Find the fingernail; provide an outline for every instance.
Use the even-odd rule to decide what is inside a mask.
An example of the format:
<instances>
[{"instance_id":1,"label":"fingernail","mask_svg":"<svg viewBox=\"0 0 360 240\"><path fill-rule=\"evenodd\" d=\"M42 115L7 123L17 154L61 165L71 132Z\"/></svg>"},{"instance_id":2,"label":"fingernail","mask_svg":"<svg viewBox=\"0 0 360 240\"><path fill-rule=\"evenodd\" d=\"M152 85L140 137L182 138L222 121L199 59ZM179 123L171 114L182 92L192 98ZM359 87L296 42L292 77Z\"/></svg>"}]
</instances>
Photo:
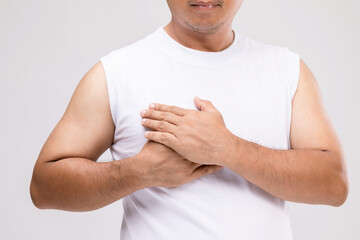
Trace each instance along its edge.
<instances>
[{"instance_id":1,"label":"fingernail","mask_svg":"<svg viewBox=\"0 0 360 240\"><path fill-rule=\"evenodd\" d=\"M141 112L141 116L142 115L146 114L147 110L145 109L144 108Z\"/></svg>"}]
</instances>

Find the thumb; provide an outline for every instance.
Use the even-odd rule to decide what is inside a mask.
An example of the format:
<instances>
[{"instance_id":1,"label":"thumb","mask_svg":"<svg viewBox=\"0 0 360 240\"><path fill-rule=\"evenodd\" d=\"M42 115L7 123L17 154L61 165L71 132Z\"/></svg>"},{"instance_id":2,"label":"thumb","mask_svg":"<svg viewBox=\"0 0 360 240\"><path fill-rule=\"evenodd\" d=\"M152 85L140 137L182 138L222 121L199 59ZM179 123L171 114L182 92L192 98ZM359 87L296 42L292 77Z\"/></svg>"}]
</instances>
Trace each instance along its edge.
<instances>
[{"instance_id":1,"label":"thumb","mask_svg":"<svg viewBox=\"0 0 360 240\"><path fill-rule=\"evenodd\" d=\"M218 111L214 106L209 100L206 100L200 99L197 95L194 99L195 105L200 111L211 112L218 112Z\"/></svg>"}]
</instances>

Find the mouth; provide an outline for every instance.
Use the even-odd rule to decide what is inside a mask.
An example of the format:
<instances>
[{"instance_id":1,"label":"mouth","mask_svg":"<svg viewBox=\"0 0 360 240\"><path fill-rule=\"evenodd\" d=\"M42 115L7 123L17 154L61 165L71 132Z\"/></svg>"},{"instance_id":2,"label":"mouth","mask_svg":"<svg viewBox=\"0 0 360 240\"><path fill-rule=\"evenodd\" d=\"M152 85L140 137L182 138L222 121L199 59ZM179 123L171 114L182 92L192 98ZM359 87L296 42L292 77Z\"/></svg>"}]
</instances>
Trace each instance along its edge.
<instances>
[{"instance_id":1,"label":"mouth","mask_svg":"<svg viewBox=\"0 0 360 240\"><path fill-rule=\"evenodd\" d=\"M208 3L198 2L200 3L191 4L191 8L192 7L198 10L205 11L210 11L216 9L222 5L218 4Z\"/></svg>"}]
</instances>

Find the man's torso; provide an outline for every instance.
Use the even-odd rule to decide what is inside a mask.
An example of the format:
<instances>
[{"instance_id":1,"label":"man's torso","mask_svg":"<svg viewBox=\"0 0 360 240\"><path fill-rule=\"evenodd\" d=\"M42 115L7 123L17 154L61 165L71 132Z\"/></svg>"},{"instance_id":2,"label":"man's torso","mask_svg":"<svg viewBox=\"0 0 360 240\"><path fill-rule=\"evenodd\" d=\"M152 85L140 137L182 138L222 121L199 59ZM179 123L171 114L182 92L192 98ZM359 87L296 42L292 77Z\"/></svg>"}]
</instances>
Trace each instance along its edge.
<instances>
[{"instance_id":1,"label":"man's torso","mask_svg":"<svg viewBox=\"0 0 360 240\"><path fill-rule=\"evenodd\" d=\"M282 149L289 149L289 135L291 115L291 105L292 89L297 79L289 79L289 69L297 69L287 65L288 57L294 57L290 63L295 63L297 55L291 54L283 47L261 44L238 34L236 44L226 56L222 54L215 59L216 55L193 52L179 46L164 36L159 27L156 32L133 44L113 52L102 59L108 83L111 110L116 127L113 145L110 150L115 161L135 155L140 151L147 140L144 136L145 129L140 123L141 119L139 112L153 102L157 102L196 110L193 100L194 96L210 100L223 116L227 128L234 134L242 138L271 148ZM153 187L140 190L123 198L124 214L121 235L122 239L291 239L291 231L286 202L265 192L229 169L224 168L218 171L176 188ZM200 63L187 61L192 59L192 53ZM175 53L185 58L173 58Z\"/></svg>"}]
</instances>

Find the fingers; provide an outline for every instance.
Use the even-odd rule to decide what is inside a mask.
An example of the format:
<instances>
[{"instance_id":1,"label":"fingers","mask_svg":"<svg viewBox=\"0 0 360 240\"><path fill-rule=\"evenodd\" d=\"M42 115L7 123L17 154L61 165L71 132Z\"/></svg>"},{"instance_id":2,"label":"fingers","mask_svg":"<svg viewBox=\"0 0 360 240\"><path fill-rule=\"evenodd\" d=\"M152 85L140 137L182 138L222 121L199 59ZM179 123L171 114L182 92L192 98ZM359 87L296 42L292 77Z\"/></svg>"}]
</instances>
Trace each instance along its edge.
<instances>
[{"instance_id":1,"label":"fingers","mask_svg":"<svg viewBox=\"0 0 360 240\"><path fill-rule=\"evenodd\" d=\"M157 103L153 103L149 105L149 108L152 109L165 112L169 112L175 114L179 116L184 116L188 110L189 109L186 109L172 105L169 105Z\"/></svg>"},{"instance_id":2,"label":"fingers","mask_svg":"<svg viewBox=\"0 0 360 240\"><path fill-rule=\"evenodd\" d=\"M146 131L144 135L148 140L151 140L165 145L173 149L176 142L176 137L172 134L164 132Z\"/></svg>"},{"instance_id":3,"label":"fingers","mask_svg":"<svg viewBox=\"0 0 360 240\"><path fill-rule=\"evenodd\" d=\"M143 110L142 110L140 114L142 118L146 118L155 120L164 121L171 123L175 125L178 125L179 121L179 116L173 113L169 112L157 111L158 110L148 109L150 110L145 109Z\"/></svg>"},{"instance_id":4,"label":"fingers","mask_svg":"<svg viewBox=\"0 0 360 240\"><path fill-rule=\"evenodd\" d=\"M174 135L176 135L176 126L168 122L164 121L160 121L151 119L143 118L141 122L141 123L143 126L151 129L157 131L170 133Z\"/></svg>"}]
</instances>

